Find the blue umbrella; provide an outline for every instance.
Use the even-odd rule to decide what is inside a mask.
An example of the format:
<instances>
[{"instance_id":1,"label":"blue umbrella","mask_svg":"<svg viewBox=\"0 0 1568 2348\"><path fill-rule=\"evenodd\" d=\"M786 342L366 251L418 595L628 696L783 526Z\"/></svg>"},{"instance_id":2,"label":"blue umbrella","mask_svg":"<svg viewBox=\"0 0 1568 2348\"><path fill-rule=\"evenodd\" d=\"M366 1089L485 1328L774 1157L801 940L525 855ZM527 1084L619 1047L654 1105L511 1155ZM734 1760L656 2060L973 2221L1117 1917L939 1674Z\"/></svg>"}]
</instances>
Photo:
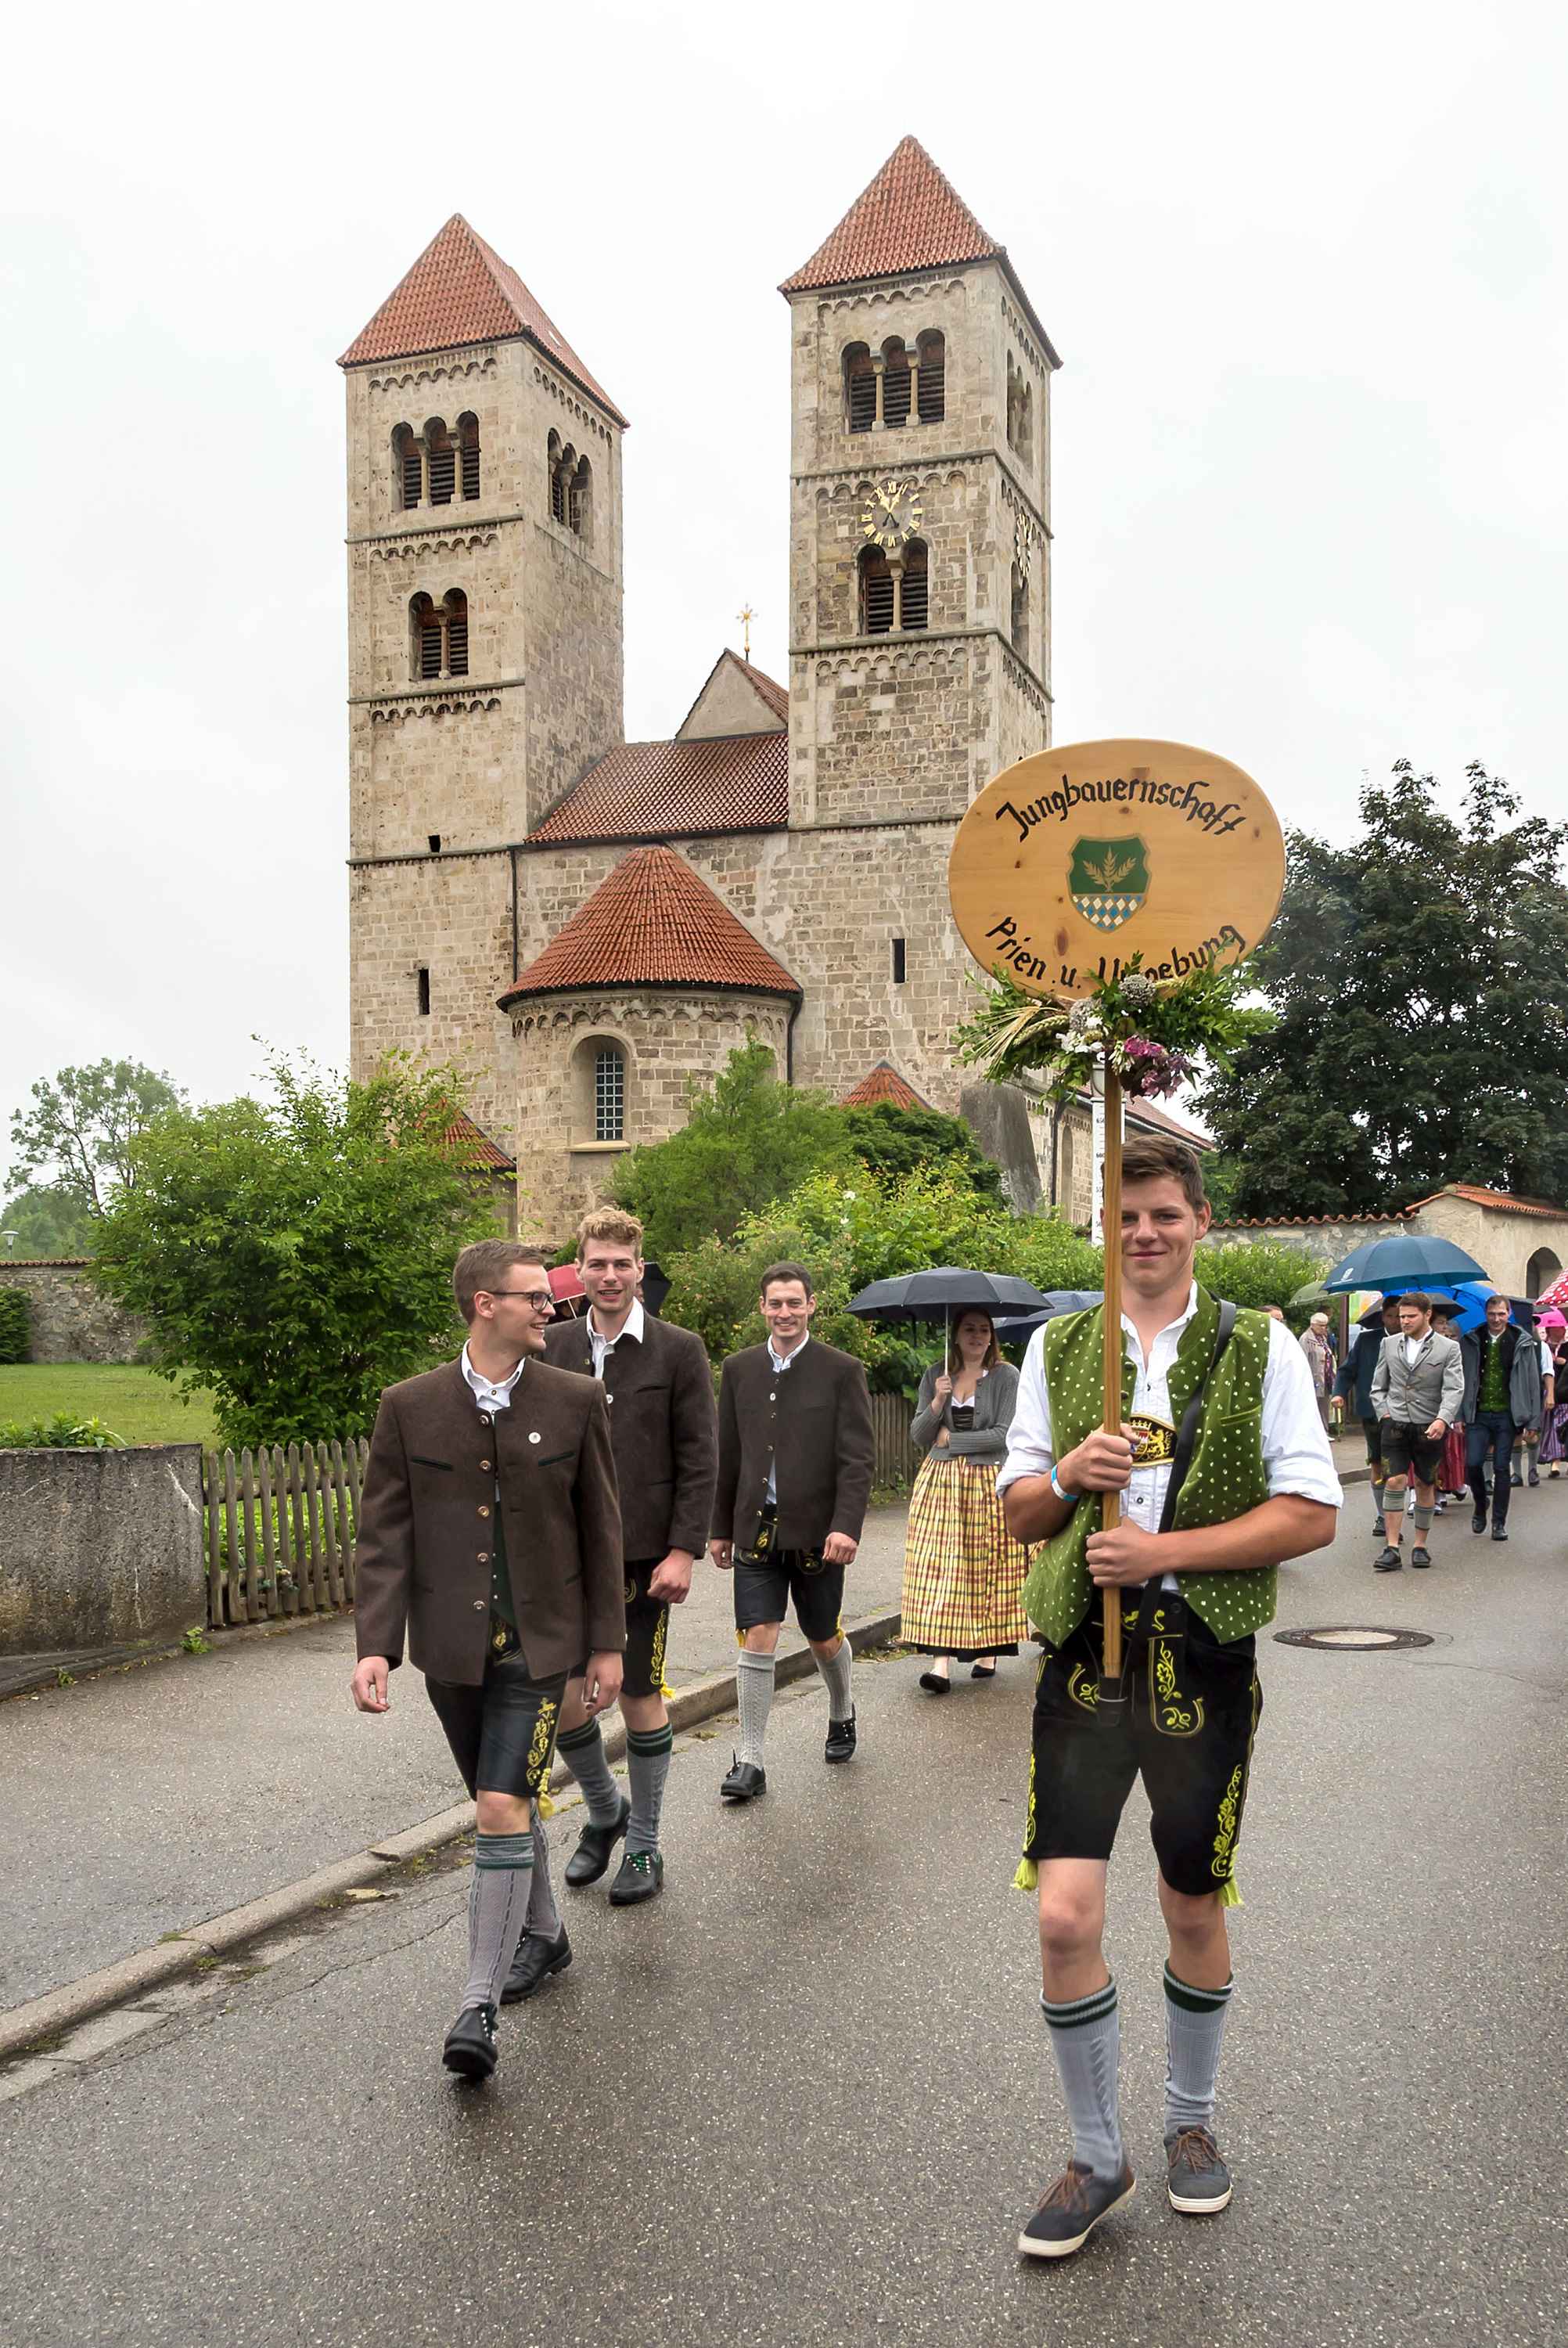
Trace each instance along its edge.
<instances>
[{"instance_id":1,"label":"blue umbrella","mask_svg":"<svg viewBox=\"0 0 1568 2348\"><path fill-rule=\"evenodd\" d=\"M1021 1341L1030 1336L1051 1317L1093 1308L1102 1303L1102 1291L1090 1292L1045 1292L1045 1308L1034 1312L997 1316L995 1323L998 1337L1007 1342Z\"/></svg>"},{"instance_id":2,"label":"blue umbrella","mask_svg":"<svg viewBox=\"0 0 1568 2348\"><path fill-rule=\"evenodd\" d=\"M1463 1250L1441 1238L1400 1234L1367 1242L1339 1262L1325 1278L1321 1285L1329 1292L1349 1292L1358 1289L1377 1289L1385 1292L1437 1283L1487 1280L1486 1270Z\"/></svg>"}]
</instances>

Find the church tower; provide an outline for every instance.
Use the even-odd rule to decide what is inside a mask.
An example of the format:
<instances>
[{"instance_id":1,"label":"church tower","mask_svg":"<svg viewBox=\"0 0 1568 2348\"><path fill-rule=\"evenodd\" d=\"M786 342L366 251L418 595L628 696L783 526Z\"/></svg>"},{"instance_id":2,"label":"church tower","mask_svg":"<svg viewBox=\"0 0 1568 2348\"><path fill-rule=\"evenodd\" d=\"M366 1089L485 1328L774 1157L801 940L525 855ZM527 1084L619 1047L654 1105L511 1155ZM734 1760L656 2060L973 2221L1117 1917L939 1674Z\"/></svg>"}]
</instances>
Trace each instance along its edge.
<instances>
[{"instance_id":1,"label":"church tower","mask_svg":"<svg viewBox=\"0 0 1568 2348\"><path fill-rule=\"evenodd\" d=\"M797 1076L842 1088L885 1058L945 1108L956 1106L958 1085L947 1041L964 1007L967 959L948 915L945 867L954 829L976 793L1001 766L1050 744L1050 377L1061 363L1008 259L913 138L906 138L816 252L782 285L792 312L791 667L790 834L806 860L820 863L830 886L846 866L856 874L850 928L808 992L798 1031Z\"/></svg>"},{"instance_id":2,"label":"church tower","mask_svg":"<svg viewBox=\"0 0 1568 2348\"><path fill-rule=\"evenodd\" d=\"M459 215L453 216L343 355L347 411L348 486L352 1073L362 1077L388 1047L467 1064L475 1117L491 1137L514 1148L508 1025L496 1010L497 975L517 968L518 847L547 808L623 736L621 415L518 276Z\"/></svg>"}]
</instances>

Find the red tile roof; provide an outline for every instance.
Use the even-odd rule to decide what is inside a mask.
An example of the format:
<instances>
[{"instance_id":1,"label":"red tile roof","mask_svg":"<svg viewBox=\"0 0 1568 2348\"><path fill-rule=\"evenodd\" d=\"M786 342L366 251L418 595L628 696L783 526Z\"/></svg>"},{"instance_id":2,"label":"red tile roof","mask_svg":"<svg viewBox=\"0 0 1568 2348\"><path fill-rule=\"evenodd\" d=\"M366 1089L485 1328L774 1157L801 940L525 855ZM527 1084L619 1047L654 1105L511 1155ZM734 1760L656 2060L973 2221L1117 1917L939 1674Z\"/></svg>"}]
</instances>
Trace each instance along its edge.
<instances>
[{"instance_id":1,"label":"red tile roof","mask_svg":"<svg viewBox=\"0 0 1568 2348\"><path fill-rule=\"evenodd\" d=\"M840 1105L845 1107L872 1106L886 1102L902 1109L927 1108L932 1105L917 1092L887 1061L878 1062L852 1089L842 1097Z\"/></svg>"},{"instance_id":2,"label":"red tile roof","mask_svg":"<svg viewBox=\"0 0 1568 2348\"><path fill-rule=\"evenodd\" d=\"M780 287L785 293L835 285L928 267L970 262L999 255L1004 250L987 233L916 139L905 138L815 253Z\"/></svg>"},{"instance_id":3,"label":"red tile roof","mask_svg":"<svg viewBox=\"0 0 1568 2348\"><path fill-rule=\"evenodd\" d=\"M757 941L687 863L668 847L650 846L625 857L498 1001L503 1009L523 996L620 985L695 987L798 996L802 991L789 973Z\"/></svg>"},{"instance_id":4,"label":"red tile roof","mask_svg":"<svg viewBox=\"0 0 1568 2348\"><path fill-rule=\"evenodd\" d=\"M1416 1210L1408 1207L1381 1213L1350 1213L1324 1215L1233 1218L1215 1221L1210 1226L1213 1231L1249 1229L1307 1228L1329 1225L1380 1225L1409 1218Z\"/></svg>"},{"instance_id":5,"label":"red tile roof","mask_svg":"<svg viewBox=\"0 0 1568 2348\"><path fill-rule=\"evenodd\" d=\"M788 736L782 730L745 736L622 745L605 755L552 809L529 836L530 846L784 828L788 820Z\"/></svg>"},{"instance_id":6,"label":"red tile roof","mask_svg":"<svg viewBox=\"0 0 1568 2348\"><path fill-rule=\"evenodd\" d=\"M465 1113L461 1113L443 1134L443 1146L462 1149L475 1168L510 1172L516 1172L516 1160L510 1157Z\"/></svg>"},{"instance_id":7,"label":"red tile roof","mask_svg":"<svg viewBox=\"0 0 1568 2348\"><path fill-rule=\"evenodd\" d=\"M763 699L779 718L781 726L786 726L789 715L789 690L767 675L747 660L731 652L728 655L741 670Z\"/></svg>"},{"instance_id":8,"label":"red tile roof","mask_svg":"<svg viewBox=\"0 0 1568 2348\"><path fill-rule=\"evenodd\" d=\"M1444 1197L1457 1197L1485 1208L1523 1214L1568 1219L1568 1207L1536 1199L1511 1194L1478 1185L1457 1183L1445 1186L1442 1190L1415 1203L1417 1209L1433 1203Z\"/></svg>"},{"instance_id":9,"label":"red tile roof","mask_svg":"<svg viewBox=\"0 0 1568 2348\"><path fill-rule=\"evenodd\" d=\"M347 367L494 339L525 336L572 377L619 425L627 423L518 276L470 226L461 214L455 212L342 356L339 365Z\"/></svg>"}]
</instances>

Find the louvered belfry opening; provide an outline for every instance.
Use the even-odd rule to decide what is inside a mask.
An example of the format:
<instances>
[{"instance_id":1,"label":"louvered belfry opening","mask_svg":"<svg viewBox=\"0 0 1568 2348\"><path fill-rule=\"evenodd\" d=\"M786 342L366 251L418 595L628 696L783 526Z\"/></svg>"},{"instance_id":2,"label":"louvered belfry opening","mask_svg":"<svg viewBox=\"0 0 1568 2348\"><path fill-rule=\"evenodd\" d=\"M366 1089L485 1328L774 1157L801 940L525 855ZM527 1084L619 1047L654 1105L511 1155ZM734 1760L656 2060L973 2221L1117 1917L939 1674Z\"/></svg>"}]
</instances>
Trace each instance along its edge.
<instances>
[{"instance_id":1,"label":"louvered belfry opening","mask_svg":"<svg viewBox=\"0 0 1568 2348\"><path fill-rule=\"evenodd\" d=\"M410 606L413 674L419 680L438 680L442 672L443 632L442 620L428 594L420 592L412 599Z\"/></svg>"},{"instance_id":2,"label":"louvered belfry opening","mask_svg":"<svg viewBox=\"0 0 1568 2348\"><path fill-rule=\"evenodd\" d=\"M887 633L893 627L894 583L886 555L879 547L863 548L859 560L859 633L863 634Z\"/></svg>"},{"instance_id":3,"label":"louvered belfry opening","mask_svg":"<svg viewBox=\"0 0 1568 2348\"><path fill-rule=\"evenodd\" d=\"M559 462L552 467L550 474L550 508L552 519L559 523L565 524L567 517L567 489L564 477Z\"/></svg>"},{"instance_id":4,"label":"louvered belfry opening","mask_svg":"<svg viewBox=\"0 0 1568 2348\"><path fill-rule=\"evenodd\" d=\"M904 549L901 596L901 624L903 632L924 631L927 628L927 555L925 542L914 539Z\"/></svg>"},{"instance_id":5,"label":"louvered belfry opening","mask_svg":"<svg viewBox=\"0 0 1568 2348\"><path fill-rule=\"evenodd\" d=\"M588 536L591 493L591 467L586 455L579 462L571 474L568 489L566 519L568 527L579 536Z\"/></svg>"},{"instance_id":6,"label":"louvered belfry opening","mask_svg":"<svg viewBox=\"0 0 1568 2348\"><path fill-rule=\"evenodd\" d=\"M1011 641L1013 649L1020 658L1027 661L1029 656L1028 580L1016 561L1011 569Z\"/></svg>"},{"instance_id":7,"label":"louvered belfry opening","mask_svg":"<svg viewBox=\"0 0 1568 2348\"><path fill-rule=\"evenodd\" d=\"M917 395L917 415L921 424L943 420L945 414L945 336L939 332L932 331L921 335L917 345L919 363Z\"/></svg>"},{"instance_id":8,"label":"louvered belfry opening","mask_svg":"<svg viewBox=\"0 0 1568 2348\"><path fill-rule=\"evenodd\" d=\"M393 435L394 465L397 497L403 510L417 508L423 500L423 455L419 443L407 425L399 425Z\"/></svg>"},{"instance_id":9,"label":"louvered belfry opening","mask_svg":"<svg viewBox=\"0 0 1568 2348\"><path fill-rule=\"evenodd\" d=\"M477 419L471 414L466 414L458 419L461 464L461 496L466 500L477 500L481 494L480 443Z\"/></svg>"},{"instance_id":10,"label":"louvered belfry opening","mask_svg":"<svg viewBox=\"0 0 1568 2348\"><path fill-rule=\"evenodd\" d=\"M446 630L447 674L453 677L465 676L468 674L468 619L466 599L463 591L451 590L443 601Z\"/></svg>"},{"instance_id":11,"label":"louvered belfry opening","mask_svg":"<svg viewBox=\"0 0 1568 2348\"><path fill-rule=\"evenodd\" d=\"M845 354L845 383L849 429L853 432L872 430L876 417L876 371L870 352L865 345L854 345Z\"/></svg>"},{"instance_id":12,"label":"louvered belfry opening","mask_svg":"<svg viewBox=\"0 0 1568 2348\"><path fill-rule=\"evenodd\" d=\"M908 356L901 342L890 342L884 349L883 411L885 427L900 427L908 422L910 412L910 376Z\"/></svg>"},{"instance_id":13,"label":"louvered belfry opening","mask_svg":"<svg viewBox=\"0 0 1568 2348\"><path fill-rule=\"evenodd\" d=\"M433 506L448 504L453 501L456 481L456 451L443 426L427 427L429 478L429 501Z\"/></svg>"}]
</instances>

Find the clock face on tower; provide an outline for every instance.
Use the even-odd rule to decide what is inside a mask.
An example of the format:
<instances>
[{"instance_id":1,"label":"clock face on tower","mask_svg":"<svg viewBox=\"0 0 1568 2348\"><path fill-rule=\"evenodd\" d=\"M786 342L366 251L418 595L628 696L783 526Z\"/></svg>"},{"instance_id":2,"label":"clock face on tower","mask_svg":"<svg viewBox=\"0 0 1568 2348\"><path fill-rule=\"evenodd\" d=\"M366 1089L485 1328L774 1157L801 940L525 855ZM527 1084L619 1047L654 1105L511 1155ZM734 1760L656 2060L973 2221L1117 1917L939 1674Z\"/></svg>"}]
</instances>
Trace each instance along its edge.
<instances>
[{"instance_id":1,"label":"clock face on tower","mask_svg":"<svg viewBox=\"0 0 1568 2348\"><path fill-rule=\"evenodd\" d=\"M904 545L918 531L922 512L916 483L893 480L875 486L868 495L861 518L864 538L891 554Z\"/></svg>"}]
</instances>

